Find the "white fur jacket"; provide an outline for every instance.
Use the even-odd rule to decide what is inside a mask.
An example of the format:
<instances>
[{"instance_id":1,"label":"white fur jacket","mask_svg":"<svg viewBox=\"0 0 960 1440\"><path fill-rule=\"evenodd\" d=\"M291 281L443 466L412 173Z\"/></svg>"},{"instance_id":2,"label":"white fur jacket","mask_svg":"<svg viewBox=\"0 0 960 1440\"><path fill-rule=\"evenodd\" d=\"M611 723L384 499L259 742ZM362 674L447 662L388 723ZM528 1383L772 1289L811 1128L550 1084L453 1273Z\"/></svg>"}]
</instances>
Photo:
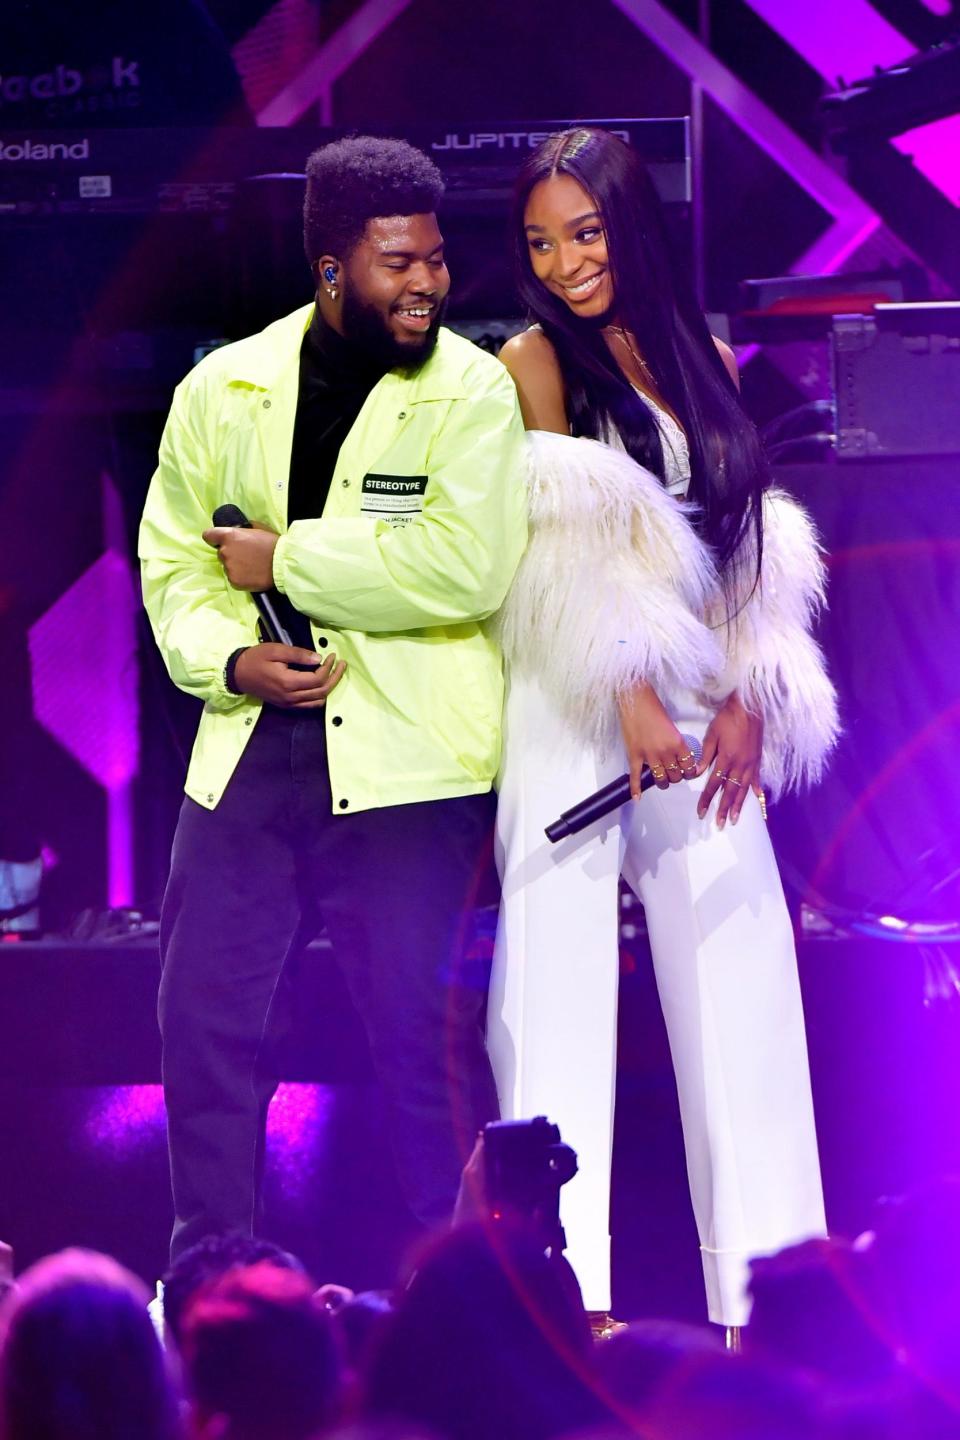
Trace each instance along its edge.
<instances>
[{"instance_id":1,"label":"white fur jacket","mask_svg":"<svg viewBox=\"0 0 960 1440\"><path fill-rule=\"evenodd\" d=\"M600 442L536 431L527 436L530 542L496 624L509 666L535 676L584 742L608 747L619 732L615 698L643 679L665 700L687 690L714 707L736 689L746 706L764 719L763 781L773 796L805 781L816 781L838 734L836 698L810 627L824 599L824 569L814 528L801 506L776 488L765 495L763 556L760 583L729 625L710 554L690 523L691 508L670 497L656 478L620 451Z\"/></svg>"}]
</instances>

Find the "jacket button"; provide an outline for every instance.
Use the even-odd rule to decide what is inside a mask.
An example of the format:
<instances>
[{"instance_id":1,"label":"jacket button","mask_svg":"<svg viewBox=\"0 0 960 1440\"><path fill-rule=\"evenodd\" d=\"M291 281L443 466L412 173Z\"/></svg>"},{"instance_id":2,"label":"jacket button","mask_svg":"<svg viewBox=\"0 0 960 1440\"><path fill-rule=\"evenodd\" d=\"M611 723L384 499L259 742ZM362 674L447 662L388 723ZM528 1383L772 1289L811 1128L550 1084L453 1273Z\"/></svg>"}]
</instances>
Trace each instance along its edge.
<instances>
[{"instance_id":1,"label":"jacket button","mask_svg":"<svg viewBox=\"0 0 960 1440\"><path fill-rule=\"evenodd\" d=\"M332 726L338 727L343 724L342 716L337 715L337 716L332 717Z\"/></svg>"},{"instance_id":2,"label":"jacket button","mask_svg":"<svg viewBox=\"0 0 960 1440\"><path fill-rule=\"evenodd\" d=\"M349 478L344 477L341 482L342 488L348 488L351 482L350 482Z\"/></svg>"},{"instance_id":3,"label":"jacket button","mask_svg":"<svg viewBox=\"0 0 960 1440\"><path fill-rule=\"evenodd\" d=\"M405 410L401 410L397 415L398 420L402 420L406 418L407 413Z\"/></svg>"},{"instance_id":4,"label":"jacket button","mask_svg":"<svg viewBox=\"0 0 960 1440\"><path fill-rule=\"evenodd\" d=\"M264 399L263 404L263 408L267 409L271 408L272 403L270 399Z\"/></svg>"},{"instance_id":5,"label":"jacket button","mask_svg":"<svg viewBox=\"0 0 960 1440\"><path fill-rule=\"evenodd\" d=\"M324 636L319 636L317 642L318 646L321 648L326 648L329 643L328 639Z\"/></svg>"},{"instance_id":6,"label":"jacket button","mask_svg":"<svg viewBox=\"0 0 960 1440\"><path fill-rule=\"evenodd\" d=\"M214 796L211 792L207 797L208 804L214 804ZM343 804L344 802L340 802Z\"/></svg>"},{"instance_id":7,"label":"jacket button","mask_svg":"<svg viewBox=\"0 0 960 1440\"><path fill-rule=\"evenodd\" d=\"M248 716L245 721L245 725L249 727L253 724L253 716Z\"/></svg>"},{"instance_id":8,"label":"jacket button","mask_svg":"<svg viewBox=\"0 0 960 1440\"><path fill-rule=\"evenodd\" d=\"M346 798L339 800L339 808L342 810L348 808L349 802Z\"/></svg>"}]
</instances>

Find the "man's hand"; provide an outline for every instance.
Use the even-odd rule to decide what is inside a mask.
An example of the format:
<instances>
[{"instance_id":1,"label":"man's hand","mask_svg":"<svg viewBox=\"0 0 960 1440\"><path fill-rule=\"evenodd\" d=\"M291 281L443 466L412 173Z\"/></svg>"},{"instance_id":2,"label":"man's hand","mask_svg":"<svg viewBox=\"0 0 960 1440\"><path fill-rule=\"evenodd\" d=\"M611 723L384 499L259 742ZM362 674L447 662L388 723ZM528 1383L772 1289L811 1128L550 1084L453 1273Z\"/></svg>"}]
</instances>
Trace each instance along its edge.
<instances>
[{"instance_id":1,"label":"man's hand","mask_svg":"<svg viewBox=\"0 0 960 1440\"><path fill-rule=\"evenodd\" d=\"M274 532L259 526L251 528L217 526L203 530L202 539L217 550L229 582L235 589L258 592L269 590L273 584L273 555L279 536Z\"/></svg>"},{"instance_id":2,"label":"man's hand","mask_svg":"<svg viewBox=\"0 0 960 1440\"><path fill-rule=\"evenodd\" d=\"M332 654L321 663L321 657L306 649L274 643L263 643L244 650L238 658L234 669L233 682L237 690L279 707L295 709L321 708L344 674L347 665ZM290 669L292 664L317 667L310 672Z\"/></svg>"},{"instance_id":3,"label":"man's hand","mask_svg":"<svg viewBox=\"0 0 960 1440\"><path fill-rule=\"evenodd\" d=\"M748 711L735 691L728 697L708 728L704 738L699 774L714 766L698 802L698 814L703 819L714 796L719 790L720 798L717 808L717 827L722 829L728 817L735 825L750 788L760 795L760 769L763 740L763 720Z\"/></svg>"}]
</instances>

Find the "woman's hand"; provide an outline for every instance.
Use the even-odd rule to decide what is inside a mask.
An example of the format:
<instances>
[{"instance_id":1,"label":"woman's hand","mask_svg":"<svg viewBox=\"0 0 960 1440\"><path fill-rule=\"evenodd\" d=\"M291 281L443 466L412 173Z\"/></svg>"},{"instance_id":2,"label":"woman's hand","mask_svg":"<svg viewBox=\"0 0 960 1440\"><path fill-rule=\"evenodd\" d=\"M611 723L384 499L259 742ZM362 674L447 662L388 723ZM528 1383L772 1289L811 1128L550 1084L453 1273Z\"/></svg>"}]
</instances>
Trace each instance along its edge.
<instances>
[{"instance_id":1,"label":"woman's hand","mask_svg":"<svg viewBox=\"0 0 960 1440\"><path fill-rule=\"evenodd\" d=\"M701 819L705 816L715 795L721 792L717 810L717 827L722 829L728 817L736 824L748 791L752 788L757 795L761 794L760 773L763 737L763 720L746 709L736 692L729 696L712 721L705 734L701 761L697 773L702 775L713 765L713 770L701 794L697 811Z\"/></svg>"},{"instance_id":2,"label":"woman's hand","mask_svg":"<svg viewBox=\"0 0 960 1440\"><path fill-rule=\"evenodd\" d=\"M659 788L666 789L670 784L697 774L693 758L684 739L668 715L655 691L649 685L640 684L619 700L621 726L629 764L631 796L639 800L641 772L644 764L648 765Z\"/></svg>"}]
</instances>

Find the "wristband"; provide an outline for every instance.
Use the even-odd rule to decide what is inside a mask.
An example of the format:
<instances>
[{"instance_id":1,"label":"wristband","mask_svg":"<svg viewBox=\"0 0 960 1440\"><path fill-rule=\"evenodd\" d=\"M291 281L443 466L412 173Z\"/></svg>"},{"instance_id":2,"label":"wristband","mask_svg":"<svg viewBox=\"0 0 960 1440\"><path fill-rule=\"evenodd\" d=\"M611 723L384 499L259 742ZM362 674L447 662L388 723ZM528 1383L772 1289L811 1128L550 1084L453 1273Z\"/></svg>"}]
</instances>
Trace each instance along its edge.
<instances>
[{"instance_id":1,"label":"wristband","mask_svg":"<svg viewBox=\"0 0 960 1440\"><path fill-rule=\"evenodd\" d=\"M237 695L244 693L237 686L235 680L236 665L241 655L251 647L245 646L237 649L229 656L224 667L223 676L224 688L230 693Z\"/></svg>"}]
</instances>

